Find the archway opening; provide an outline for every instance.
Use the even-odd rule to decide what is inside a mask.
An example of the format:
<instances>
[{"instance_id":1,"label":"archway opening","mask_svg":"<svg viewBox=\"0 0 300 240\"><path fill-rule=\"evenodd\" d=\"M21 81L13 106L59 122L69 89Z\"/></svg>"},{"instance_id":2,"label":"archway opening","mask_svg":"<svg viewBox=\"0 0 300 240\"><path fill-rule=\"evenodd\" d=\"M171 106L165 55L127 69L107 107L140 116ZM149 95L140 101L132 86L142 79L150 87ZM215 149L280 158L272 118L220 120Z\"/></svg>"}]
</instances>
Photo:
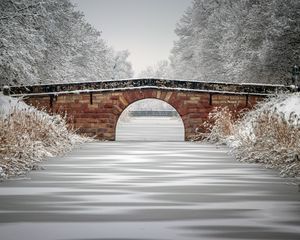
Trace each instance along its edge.
<instances>
[{"instance_id":1,"label":"archway opening","mask_svg":"<svg viewBox=\"0 0 300 240\"><path fill-rule=\"evenodd\" d=\"M161 100L155 99L142 99L144 100L139 100L131 104L123 111L118 120L116 128L116 141L184 141L184 125L182 120L176 109L169 104Z\"/></svg>"}]
</instances>

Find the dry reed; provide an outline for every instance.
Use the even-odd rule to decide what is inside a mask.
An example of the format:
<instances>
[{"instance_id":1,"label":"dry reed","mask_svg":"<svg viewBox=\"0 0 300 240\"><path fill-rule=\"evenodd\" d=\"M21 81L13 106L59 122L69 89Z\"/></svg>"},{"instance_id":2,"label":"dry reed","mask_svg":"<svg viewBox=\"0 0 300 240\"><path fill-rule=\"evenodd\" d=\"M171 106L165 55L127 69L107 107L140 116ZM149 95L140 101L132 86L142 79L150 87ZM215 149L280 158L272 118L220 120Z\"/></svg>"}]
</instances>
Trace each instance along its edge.
<instances>
[{"instance_id":1,"label":"dry reed","mask_svg":"<svg viewBox=\"0 0 300 240\"><path fill-rule=\"evenodd\" d=\"M58 155L70 150L73 145L88 140L77 135L71 130L67 128L66 119L58 115L51 116L44 112L36 110L30 107L21 110L15 107L7 114L0 116L0 179L7 178L13 176L25 174L29 170L37 168L38 164L43 158Z\"/></svg>"},{"instance_id":2,"label":"dry reed","mask_svg":"<svg viewBox=\"0 0 300 240\"><path fill-rule=\"evenodd\" d=\"M296 177L300 176L300 118L293 111L289 116L277 110L276 106L282 104L288 96L284 95L268 99L257 105L257 108L247 113L239 120L235 120L235 114L230 111L227 107L215 108L209 115L209 121L205 123L211 132L205 138L210 142L227 144L231 147L231 151L240 161L253 162L262 164L268 168L273 168L279 170L282 176Z\"/></svg>"}]
</instances>

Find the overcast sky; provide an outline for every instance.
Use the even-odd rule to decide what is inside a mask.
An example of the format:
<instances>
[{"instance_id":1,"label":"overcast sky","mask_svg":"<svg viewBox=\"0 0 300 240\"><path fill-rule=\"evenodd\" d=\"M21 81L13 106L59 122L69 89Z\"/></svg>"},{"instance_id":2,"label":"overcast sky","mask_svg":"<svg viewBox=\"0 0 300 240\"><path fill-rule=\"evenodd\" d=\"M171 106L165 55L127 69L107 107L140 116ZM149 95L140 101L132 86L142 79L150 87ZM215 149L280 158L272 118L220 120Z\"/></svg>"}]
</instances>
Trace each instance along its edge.
<instances>
[{"instance_id":1,"label":"overcast sky","mask_svg":"<svg viewBox=\"0 0 300 240\"><path fill-rule=\"evenodd\" d=\"M92 24L94 27L102 32L102 36L110 46L112 46L117 50L123 50L128 49L131 54L129 60L133 63L133 68L136 74L147 66L152 65L161 60L168 59L169 53L173 45L173 41L177 39L174 31L176 24L193 0L72 0L85 15L88 22Z\"/></svg>"}]
</instances>

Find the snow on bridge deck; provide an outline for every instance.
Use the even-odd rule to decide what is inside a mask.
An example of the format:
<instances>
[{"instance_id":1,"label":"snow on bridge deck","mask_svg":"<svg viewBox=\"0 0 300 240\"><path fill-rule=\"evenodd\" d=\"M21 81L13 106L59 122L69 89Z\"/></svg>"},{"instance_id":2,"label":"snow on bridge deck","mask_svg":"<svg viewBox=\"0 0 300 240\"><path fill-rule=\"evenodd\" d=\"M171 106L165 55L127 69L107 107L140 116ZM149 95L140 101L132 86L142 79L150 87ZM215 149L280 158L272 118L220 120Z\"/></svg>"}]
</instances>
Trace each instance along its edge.
<instances>
[{"instance_id":1,"label":"snow on bridge deck","mask_svg":"<svg viewBox=\"0 0 300 240\"><path fill-rule=\"evenodd\" d=\"M20 86L8 86L3 89L4 94L16 96L23 95L37 95L54 94L56 95L70 93L93 92L114 91L118 91L136 89L159 89L172 90L185 91L208 92L228 94L251 95L272 95L278 93L278 92L293 91L292 86L266 84L248 83L236 83L214 82L207 82L192 80L176 80L164 79L147 78L143 79L132 79L110 80L106 80L90 82L84 82L62 83Z\"/></svg>"}]
</instances>

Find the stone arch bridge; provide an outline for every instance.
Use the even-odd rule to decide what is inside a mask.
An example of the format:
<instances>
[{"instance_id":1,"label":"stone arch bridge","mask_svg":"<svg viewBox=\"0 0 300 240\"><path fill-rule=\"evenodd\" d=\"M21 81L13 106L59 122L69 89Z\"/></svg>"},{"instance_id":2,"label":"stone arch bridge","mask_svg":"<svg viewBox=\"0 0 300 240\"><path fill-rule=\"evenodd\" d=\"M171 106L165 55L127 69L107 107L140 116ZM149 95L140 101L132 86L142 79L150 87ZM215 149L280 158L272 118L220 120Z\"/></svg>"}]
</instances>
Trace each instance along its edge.
<instances>
[{"instance_id":1,"label":"stone arch bridge","mask_svg":"<svg viewBox=\"0 0 300 240\"><path fill-rule=\"evenodd\" d=\"M173 106L181 117L185 128L185 139L190 140L194 135L196 130L208 117L209 112L215 107L220 106L227 106L232 109L239 110L252 108L256 103L267 96L276 94L277 92L290 90L284 85L237 84L180 80L153 79L130 79L126 80L110 80L91 82L39 85L6 87L3 94L15 96L23 96L27 103L36 107L44 109L51 113L56 113L67 114L70 123L80 132L97 138L101 140L115 140L116 125L119 117L125 108L136 101L148 98L153 98L162 100Z\"/></svg>"}]
</instances>

